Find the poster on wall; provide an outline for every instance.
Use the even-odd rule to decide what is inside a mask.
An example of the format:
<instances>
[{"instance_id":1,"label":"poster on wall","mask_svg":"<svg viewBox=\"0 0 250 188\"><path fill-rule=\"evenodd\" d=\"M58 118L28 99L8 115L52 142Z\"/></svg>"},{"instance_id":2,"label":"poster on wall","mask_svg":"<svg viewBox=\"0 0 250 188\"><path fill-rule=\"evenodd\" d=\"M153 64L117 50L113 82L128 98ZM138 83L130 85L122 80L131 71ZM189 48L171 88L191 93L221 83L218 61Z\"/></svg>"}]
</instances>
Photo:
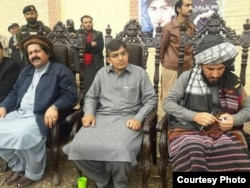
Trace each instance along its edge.
<instances>
[{"instance_id":1,"label":"poster on wall","mask_svg":"<svg viewBox=\"0 0 250 188\"><path fill-rule=\"evenodd\" d=\"M155 34L155 29L159 24L162 26L169 22L175 15L174 4L175 6L176 0L139 0L139 17L140 23L142 27L142 31L148 35L146 36L153 37ZM191 17L190 17L193 22L197 25L198 30L203 27L203 26L206 22L208 17L215 11L217 11L222 17L223 4L223 0L193 0L193 13Z\"/></svg>"},{"instance_id":2,"label":"poster on wall","mask_svg":"<svg viewBox=\"0 0 250 188\"><path fill-rule=\"evenodd\" d=\"M196 25L198 30L199 30L205 25L208 18L216 11L221 16L223 16L222 12L223 10L223 6L222 1L224 0L193 0L193 13L191 17L191 19Z\"/></svg>"}]
</instances>

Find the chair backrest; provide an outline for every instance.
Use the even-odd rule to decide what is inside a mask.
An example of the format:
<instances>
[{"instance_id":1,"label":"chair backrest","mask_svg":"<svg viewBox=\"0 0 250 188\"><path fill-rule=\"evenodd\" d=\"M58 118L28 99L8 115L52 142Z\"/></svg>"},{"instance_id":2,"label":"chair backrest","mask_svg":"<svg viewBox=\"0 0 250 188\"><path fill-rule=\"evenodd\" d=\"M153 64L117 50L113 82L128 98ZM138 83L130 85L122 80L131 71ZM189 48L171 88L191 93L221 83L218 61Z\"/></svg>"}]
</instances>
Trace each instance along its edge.
<instances>
[{"instance_id":1,"label":"chair backrest","mask_svg":"<svg viewBox=\"0 0 250 188\"><path fill-rule=\"evenodd\" d=\"M139 23L135 20L130 20L124 27L123 31L122 31L118 34L117 34L116 38L120 39L126 42L127 48L128 46L129 56L129 63L131 63L142 67L146 70L146 66L148 57L148 48L146 44L143 40L142 32L141 31L141 27Z\"/></svg>"},{"instance_id":2,"label":"chair backrest","mask_svg":"<svg viewBox=\"0 0 250 188\"><path fill-rule=\"evenodd\" d=\"M241 46L242 48L241 59L240 74L239 76L244 86L246 82L246 70L248 55L248 50L250 43L250 24L248 18L245 24L243 26L244 31L241 35L237 35L235 31L226 25L226 22L219 16L217 12L215 12L207 22L205 26L199 31L190 37L185 34L185 25L180 26L180 32L181 40L179 56L179 70L180 74L182 72L182 68L184 61L184 50L185 46L189 45L193 45L194 47L194 54L195 52L195 48L204 36L204 35L208 34L217 35L222 35L225 39L225 41L227 41L235 45L236 46Z\"/></svg>"},{"instance_id":3,"label":"chair backrest","mask_svg":"<svg viewBox=\"0 0 250 188\"><path fill-rule=\"evenodd\" d=\"M149 48L155 48L155 58L154 83L154 87L156 91L157 95L158 94L159 72L159 66L160 62L159 55L160 47L161 27L158 27L158 29L155 37L150 39L142 32L141 27L141 26L138 21L132 19L125 25L123 30L116 35L116 38L120 39L126 42L127 48L128 46L129 56L129 63L134 64L140 66L145 69L147 69L147 64L149 53ZM111 35L111 29L109 24L106 30L105 40L105 44L106 44L113 38ZM150 62L151 64L154 62Z\"/></svg>"},{"instance_id":4,"label":"chair backrest","mask_svg":"<svg viewBox=\"0 0 250 188\"><path fill-rule=\"evenodd\" d=\"M65 25L61 22L60 21L56 23L52 31L47 37L53 44L54 46L54 54L57 61L65 65L71 69L73 69L74 65L73 58L73 52L71 49L72 44L74 44L74 42L67 31Z\"/></svg>"},{"instance_id":5,"label":"chair backrest","mask_svg":"<svg viewBox=\"0 0 250 188\"><path fill-rule=\"evenodd\" d=\"M83 76L84 70L84 65L82 57L83 52L82 37L81 32L78 32L76 37L71 37L70 33L67 30L64 24L60 21L55 24L55 25L53 29L50 34L46 37L53 43L54 47L54 54L56 61L65 65L71 69L73 73L79 73L79 79L80 83L79 87L80 95L84 96L84 91L83 87L84 75Z\"/></svg>"}]
</instances>

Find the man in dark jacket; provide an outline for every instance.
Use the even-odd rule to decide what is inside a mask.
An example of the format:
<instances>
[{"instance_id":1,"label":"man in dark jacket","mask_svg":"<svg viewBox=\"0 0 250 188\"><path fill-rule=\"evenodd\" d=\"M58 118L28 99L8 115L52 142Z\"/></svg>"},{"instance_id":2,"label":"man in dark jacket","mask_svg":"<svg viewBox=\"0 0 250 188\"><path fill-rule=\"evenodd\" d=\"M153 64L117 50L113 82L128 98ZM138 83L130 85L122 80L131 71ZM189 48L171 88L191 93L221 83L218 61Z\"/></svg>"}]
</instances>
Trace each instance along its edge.
<instances>
[{"instance_id":1,"label":"man in dark jacket","mask_svg":"<svg viewBox=\"0 0 250 188\"><path fill-rule=\"evenodd\" d=\"M84 90L86 94L88 90L92 83L97 72L100 68L104 66L104 57L103 55L104 41L102 32L94 30L93 27L93 19L90 15L85 15L81 17L81 21L83 29L83 39L84 53L83 57L85 69L84 76Z\"/></svg>"},{"instance_id":2,"label":"man in dark jacket","mask_svg":"<svg viewBox=\"0 0 250 188\"><path fill-rule=\"evenodd\" d=\"M7 96L16 80L21 69L20 64L7 57L3 57L3 47L0 41L0 101L1 103L6 96Z\"/></svg>"},{"instance_id":3,"label":"man in dark jacket","mask_svg":"<svg viewBox=\"0 0 250 188\"><path fill-rule=\"evenodd\" d=\"M31 64L22 69L16 82L13 89L0 105L0 157L6 161L13 172L7 177L6 182L8 185L16 183L16 187L25 187L36 181L40 180L43 176L46 163L46 141L48 130L56 125L59 117L58 111L73 108L77 100L77 90L76 81L72 71L65 66L59 63L50 60L53 52L53 44L47 38L37 35L32 35L25 38L20 45L21 49L29 60Z\"/></svg>"},{"instance_id":4,"label":"man in dark jacket","mask_svg":"<svg viewBox=\"0 0 250 188\"><path fill-rule=\"evenodd\" d=\"M11 52L10 53L10 57L17 62L21 64L20 65L22 64L21 55L19 47L18 48L17 43L16 34L19 30L20 29L18 24L16 23L11 24L8 28L8 30L11 34L12 35L9 40L9 45L8 45Z\"/></svg>"}]
</instances>

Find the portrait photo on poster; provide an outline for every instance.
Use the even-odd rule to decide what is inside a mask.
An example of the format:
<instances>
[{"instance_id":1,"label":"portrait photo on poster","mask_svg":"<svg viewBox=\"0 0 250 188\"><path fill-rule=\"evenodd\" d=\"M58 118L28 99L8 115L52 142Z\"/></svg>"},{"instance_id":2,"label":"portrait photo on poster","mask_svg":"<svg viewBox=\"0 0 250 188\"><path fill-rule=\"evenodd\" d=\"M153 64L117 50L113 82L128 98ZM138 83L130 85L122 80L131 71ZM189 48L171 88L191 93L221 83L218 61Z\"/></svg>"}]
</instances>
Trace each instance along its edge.
<instances>
[{"instance_id":1,"label":"portrait photo on poster","mask_svg":"<svg viewBox=\"0 0 250 188\"><path fill-rule=\"evenodd\" d=\"M176 1L177 0L139 0L139 8L140 6L139 15L139 20L142 27L142 31L148 35L149 37L153 37L155 34L155 30L158 25L163 26L171 20L175 14L174 9L174 5Z\"/></svg>"},{"instance_id":2,"label":"portrait photo on poster","mask_svg":"<svg viewBox=\"0 0 250 188\"><path fill-rule=\"evenodd\" d=\"M155 33L155 30L158 25L162 26L162 27L172 19L175 15L175 13L174 9L175 3L179 0L139 0L139 21L142 27L142 31L149 37L154 37ZM196 24L197 28L197 30L199 30L204 26L206 22L212 14L216 11L222 16L222 14L223 0L194 0L192 1L193 5L193 13L191 17L190 17L192 21Z\"/></svg>"}]
</instances>

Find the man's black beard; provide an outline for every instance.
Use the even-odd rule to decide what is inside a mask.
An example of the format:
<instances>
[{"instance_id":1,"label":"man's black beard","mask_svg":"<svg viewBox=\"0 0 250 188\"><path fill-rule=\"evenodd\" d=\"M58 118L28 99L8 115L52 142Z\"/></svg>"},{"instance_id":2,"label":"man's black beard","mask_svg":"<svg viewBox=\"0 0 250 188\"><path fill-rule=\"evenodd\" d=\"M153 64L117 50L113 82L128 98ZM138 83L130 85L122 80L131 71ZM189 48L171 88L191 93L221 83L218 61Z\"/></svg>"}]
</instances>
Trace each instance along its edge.
<instances>
[{"instance_id":1,"label":"man's black beard","mask_svg":"<svg viewBox=\"0 0 250 188\"><path fill-rule=\"evenodd\" d=\"M36 24L37 20L33 18L29 18L28 20L27 18L27 22L32 25Z\"/></svg>"},{"instance_id":2,"label":"man's black beard","mask_svg":"<svg viewBox=\"0 0 250 188\"><path fill-rule=\"evenodd\" d=\"M83 29L85 33L89 33L93 31L93 28L92 28L89 30L87 30L84 26Z\"/></svg>"},{"instance_id":3,"label":"man's black beard","mask_svg":"<svg viewBox=\"0 0 250 188\"><path fill-rule=\"evenodd\" d=\"M208 87L216 86L220 84L221 80L221 78L215 82L210 82L204 74L202 72L203 79L205 83L206 83Z\"/></svg>"}]
</instances>

